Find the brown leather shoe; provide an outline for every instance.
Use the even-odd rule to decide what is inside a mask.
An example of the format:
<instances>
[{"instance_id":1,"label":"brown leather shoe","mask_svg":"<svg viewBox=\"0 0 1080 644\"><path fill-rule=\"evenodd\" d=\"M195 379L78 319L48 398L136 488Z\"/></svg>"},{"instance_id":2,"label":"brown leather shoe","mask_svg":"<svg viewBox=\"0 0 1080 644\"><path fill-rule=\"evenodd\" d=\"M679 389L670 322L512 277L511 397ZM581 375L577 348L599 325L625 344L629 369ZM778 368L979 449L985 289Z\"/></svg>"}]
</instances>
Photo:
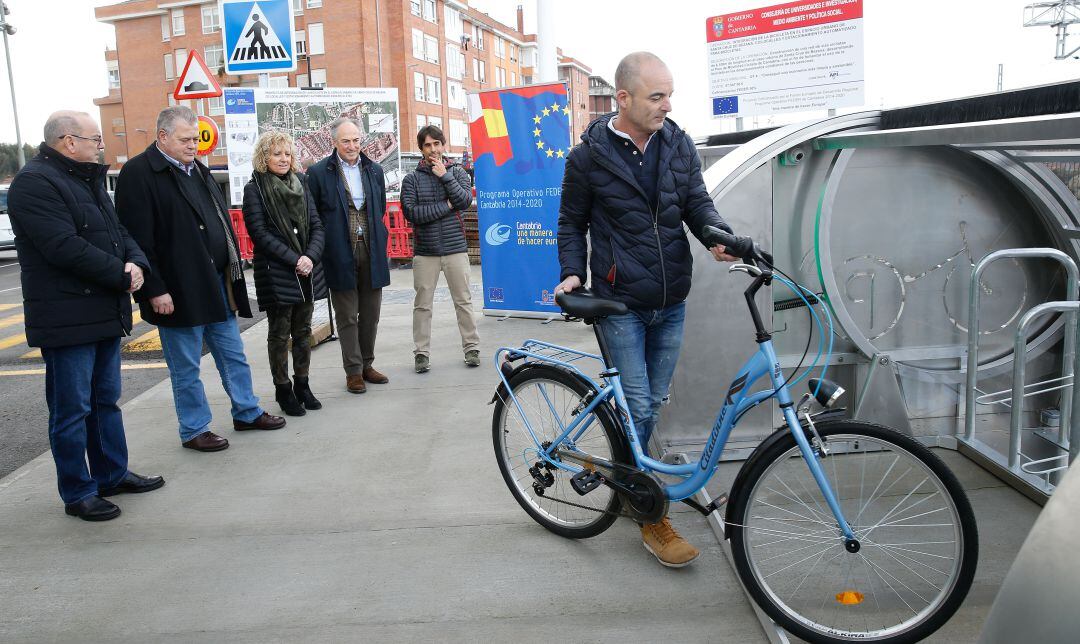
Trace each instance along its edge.
<instances>
[{"instance_id":1,"label":"brown leather shoe","mask_svg":"<svg viewBox=\"0 0 1080 644\"><path fill-rule=\"evenodd\" d=\"M378 371L372 367L367 367L363 369L362 374L363 380L375 384L387 384L389 381L388 377Z\"/></svg>"},{"instance_id":2,"label":"brown leather shoe","mask_svg":"<svg viewBox=\"0 0 1080 644\"><path fill-rule=\"evenodd\" d=\"M271 415L263 411L263 414L251 422L244 422L234 418L233 422L235 431L258 430L276 430L285 426L286 422L285 418L278 416Z\"/></svg>"},{"instance_id":3,"label":"brown leather shoe","mask_svg":"<svg viewBox=\"0 0 1080 644\"><path fill-rule=\"evenodd\" d=\"M351 375L347 375L346 382L347 389L349 393L360 394L365 393L367 388L362 375L360 374L355 374Z\"/></svg>"},{"instance_id":4,"label":"brown leather shoe","mask_svg":"<svg viewBox=\"0 0 1080 644\"><path fill-rule=\"evenodd\" d=\"M211 452L224 450L229 447L229 443L227 439L208 431L194 438L182 443L182 447L203 452Z\"/></svg>"}]
</instances>

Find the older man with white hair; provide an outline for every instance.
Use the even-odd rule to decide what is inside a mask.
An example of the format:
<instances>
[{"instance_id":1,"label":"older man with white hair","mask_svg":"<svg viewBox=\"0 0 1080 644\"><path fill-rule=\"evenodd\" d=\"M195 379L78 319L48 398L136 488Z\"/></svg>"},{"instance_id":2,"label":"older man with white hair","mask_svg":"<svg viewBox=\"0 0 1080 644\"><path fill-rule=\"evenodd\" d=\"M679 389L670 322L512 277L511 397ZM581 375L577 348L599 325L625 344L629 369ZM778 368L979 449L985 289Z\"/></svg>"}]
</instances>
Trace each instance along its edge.
<instances>
[{"instance_id":1,"label":"older man with white hair","mask_svg":"<svg viewBox=\"0 0 1080 644\"><path fill-rule=\"evenodd\" d=\"M342 116L334 121L330 128L334 151L328 156L310 167L307 174L308 186L324 225L326 242L322 258L325 277L336 314L347 392L358 394L367 392L366 383L385 384L389 378L374 368L374 347L381 310L382 288L390 284L389 266L386 251L389 231L383 221L386 205L385 177L381 166L367 157L361 150L363 139L359 120Z\"/></svg>"},{"instance_id":2,"label":"older man with white hair","mask_svg":"<svg viewBox=\"0 0 1080 644\"><path fill-rule=\"evenodd\" d=\"M164 357L169 368L182 447L204 452L221 451L229 446L228 440L211 431L212 413L200 379L200 360L204 340L210 350L231 403L234 430L279 430L286 419L263 412L254 393L236 316L251 317L237 240L223 195L206 166L195 159L198 131L196 115L187 107L176 106L163 109L158 116L156 141L124 165L117 182L116 199L119 217L148 256L152 272L137 296L143 319L158 326Z\"/></svg>"},{"instance_id":3,"label":"older man with white hair","mask_svg":"<svg viewBox=\"0 0 1080 644\"><path fill-rule=\"evenodd\" d=\"M122 413L117 404L121 393L120 338L131 333L132 317L129 293L140 291L150 263L120 223L104 186L107 167L97 161L104 147L100 130L88 113L61 110L48 117L38 155L17 174L9 190L9 209L20 263L27 343L40 348L46 368L45 386L49 417L50 444L57 471L59 491L67 514L89 521L103 521L118 517L121 509L103 498L114 494L147 492L163 486L162 477L144 477L127 470L128 456Z\"/></svg>"}]
</instances>

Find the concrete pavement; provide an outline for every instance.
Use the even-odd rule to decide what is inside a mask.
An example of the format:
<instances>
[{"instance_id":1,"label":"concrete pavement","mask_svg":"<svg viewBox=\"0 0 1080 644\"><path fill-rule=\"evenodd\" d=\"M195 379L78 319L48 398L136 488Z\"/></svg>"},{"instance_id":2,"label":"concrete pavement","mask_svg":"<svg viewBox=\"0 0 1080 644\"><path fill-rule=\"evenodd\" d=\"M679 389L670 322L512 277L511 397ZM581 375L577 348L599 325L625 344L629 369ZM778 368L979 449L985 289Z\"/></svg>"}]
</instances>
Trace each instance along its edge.
<instances>
[{"instance_id":1,"label":"concrete pavement","mask_svg":"<svg viewBox=\"0 0 1080 644\"><path fill-rule=\"evenodd\" d=\"M114 497L124 512L118 520L96 525L66 517L56 493L54 467L47 453L0 481L0 641L543 641L763 641L762 632L703 518L679 512L674 522L705 551L700 561L681 571L663 569L642 548L637 527L624 520L599 537L575 543L540 529L517 505L499 475L492 451L490 405L496 379L491 367L465 369L449 297L437 298L431 373L412 373L410 271L395 271L381 323L376 365L392 379L360 396L345 393L338 346L330 342L314 350L311 384L325 406L275 432L232 432L227 401L207 356L202 365L215 416L213 427L233 443L225 452L206 454L180 449L168 380L124 405L133 471L166 476L167 486L149 494ZM479 321L485 359L497 346L537 336L588 347L592 338L584 325L486 318ZM243 334L258 390L268 410L276 412L265 354L265 322Z\"/></svg>"},{"instance_id":2,"label":"concrete pavement","mask_svg":"<svg viewBox=\"0 0 1080 644\"><path fill-rule=\"evenodd\" d=\"M432 371L420 376L411 370L411 271L397 270L386 293L375 364L392 379L360 396L345 393L338 346L330 342L314 350L310 383L325 406L275 432L232 432L226 399L208 356L203 361L204 381L215 412L214 428L233 443L225 452L205 454L180 449L168 380L155 386L124 406L133 471L166 476L167 486L150 494L114 497L125 513L117 520L93 525L65 516L56 491L52 458L45 454L0 481L0 642L97 641L379 641L760 642L766 638L704 518L673 505L673 523L704 552L695 564L683 570L664 569L643 550L636 526L622 519L600 537L582 541L564 540L537 526L516 504L499 475L492 451L490 399L497 380L489 361L495 348L535 336L587 349L595 344L590 331L582 324L484 318L479 321L484 367L465 369L447 290L440 288L434 313ZM974 641L1001 582L1039 509L956 453L940 450L968 489L980 523L982 554L976 582L963 609L931 642ZM275 413L262 322L243 334L247 353L265 409ZM710 489L723 492L740 463L725 463ZM474 306L479 312L479 268L474 266Z\"/></svg>"}]
</instances>

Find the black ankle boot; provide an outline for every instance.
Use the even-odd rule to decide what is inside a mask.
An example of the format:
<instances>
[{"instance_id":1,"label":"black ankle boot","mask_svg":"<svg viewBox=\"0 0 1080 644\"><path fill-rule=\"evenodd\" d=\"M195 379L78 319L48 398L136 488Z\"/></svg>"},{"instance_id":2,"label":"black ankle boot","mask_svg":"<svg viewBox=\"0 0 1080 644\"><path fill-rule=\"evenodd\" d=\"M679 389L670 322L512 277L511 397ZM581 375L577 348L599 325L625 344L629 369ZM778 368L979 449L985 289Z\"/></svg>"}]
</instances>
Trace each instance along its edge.
<instances>
[{"instance_id":1,"label":"black ankle boot","mask_svg":"<svg viewBox=\"0 0 1080 644\"><path fill-rule=\"evenodd\" d=\"M306 412L303 406L294 393L290 384L281 384L275 385L276 393L275 398L284 413L289 416L303 416Z\"/></svg>"},{"instance_id":2,"label":"black ankle boot","mask_svg":"<svg viewBox=\"0 0 1080 644\"><path fill-rule=\"evenodd\" d=\"M317 410L322 408L322 404L313 394L309 386L307 377L294 376L293 392L300 403L309 410Z\"/></svg>"}]
</instances>

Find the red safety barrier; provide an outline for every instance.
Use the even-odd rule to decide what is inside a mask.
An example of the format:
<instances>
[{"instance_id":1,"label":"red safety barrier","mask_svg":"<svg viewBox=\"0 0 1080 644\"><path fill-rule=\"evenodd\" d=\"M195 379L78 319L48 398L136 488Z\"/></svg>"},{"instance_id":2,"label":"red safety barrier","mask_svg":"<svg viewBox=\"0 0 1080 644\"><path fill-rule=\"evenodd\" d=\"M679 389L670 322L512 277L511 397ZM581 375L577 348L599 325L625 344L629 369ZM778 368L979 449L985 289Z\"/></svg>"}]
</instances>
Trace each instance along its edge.
<instances>
[{"instance_id":1,"label":"red safety barrier","mask_svg":"<svg viewBox=\"0 0 1080 644\"><path fill-rule=\"evenodd\" d=\"M383 220L389 232L387 250L387 257L394 259L409 259L413 257L411 241L412 229L409 223L404 217L399 201L387 201L386 210ZM253 243L247 232L241 209L230 209L229 211L233 227L236 234L242 260L249 260L253 259Z\"/></svg>"},{"instance_id":2,"label":"red safety barrier","mask_svg":"<svg viewBox=\"0 0 1080 644\"><path fill-rule=\"evenodd\" d=\"M387 257L393 259L409 259L413 257L413 251L411 242L412 228L404 216L399 201L387 201L385 214L383 219L388 231Z\"/></svg>"},{"instance_id":3,"label":"red safety barrier","mask_svg":"<svg viewBox=\"0 0 1080 644\"><path fill-rule=\"evenodd\" d=\"M248 234L241 209L230 209L229 212L234 231L236 233L241 259L250 261L253 257L253 242Z\"/></svg>"}]
</instances>

